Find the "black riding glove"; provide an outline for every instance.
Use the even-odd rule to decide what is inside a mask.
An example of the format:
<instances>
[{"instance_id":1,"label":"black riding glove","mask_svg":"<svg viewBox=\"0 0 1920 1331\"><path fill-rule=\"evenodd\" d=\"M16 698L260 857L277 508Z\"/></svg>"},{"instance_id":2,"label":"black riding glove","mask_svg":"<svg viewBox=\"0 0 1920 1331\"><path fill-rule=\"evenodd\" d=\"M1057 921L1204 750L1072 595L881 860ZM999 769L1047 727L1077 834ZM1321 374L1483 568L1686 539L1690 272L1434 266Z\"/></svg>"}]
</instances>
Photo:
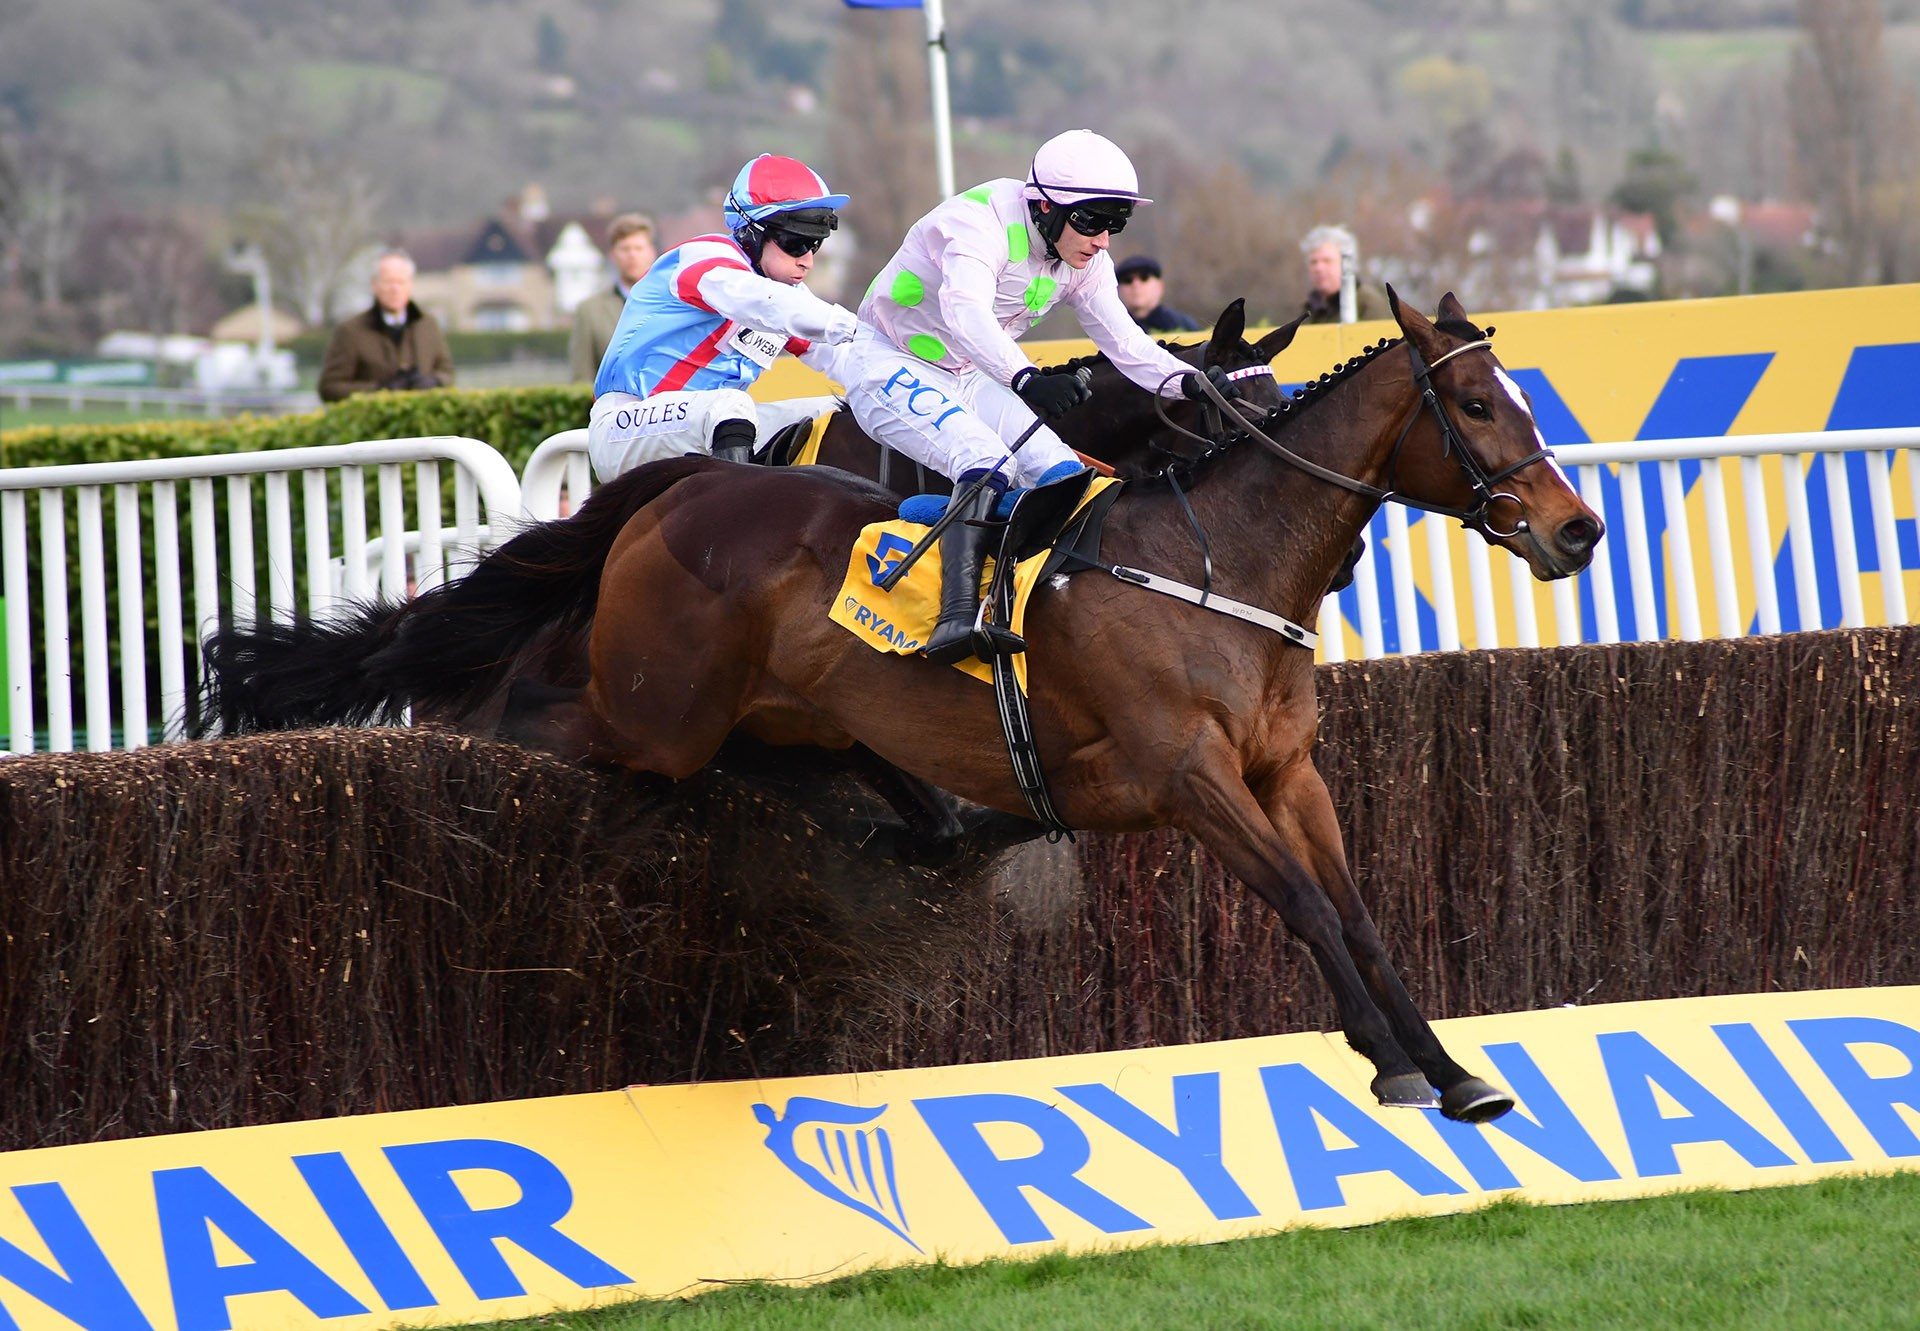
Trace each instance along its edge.
<instances>
[{"instance_id":1,"label":"black riding glove","mask_svg":"<svg viewBox=\"0 0 1920 1331\"><path fill-rule=\"evenodd\" d=\"M1194 400L1208 400L1202 383L1211 383L1224 398L1237 399L1242 396L1238 382L1231 379L1226 371L1219 366L1207 366L1204 371L1188 372L1181 380L1182 393L1186 398Z\"/></svg>"},{"instance_id":2,"label":"black riding glove","mask_svg":"<svg viewBox=\"0 0 1920 1331\"><path fill-rule=\"evenodd\" d=\"M1044 373L1032 366L1018 372L1011 385L1016 393L1040 416L1049 420L1057 420L1074 407L1088 401L1092 395L1087 385L1072 372Z\"/></svg>"}]
</instances>

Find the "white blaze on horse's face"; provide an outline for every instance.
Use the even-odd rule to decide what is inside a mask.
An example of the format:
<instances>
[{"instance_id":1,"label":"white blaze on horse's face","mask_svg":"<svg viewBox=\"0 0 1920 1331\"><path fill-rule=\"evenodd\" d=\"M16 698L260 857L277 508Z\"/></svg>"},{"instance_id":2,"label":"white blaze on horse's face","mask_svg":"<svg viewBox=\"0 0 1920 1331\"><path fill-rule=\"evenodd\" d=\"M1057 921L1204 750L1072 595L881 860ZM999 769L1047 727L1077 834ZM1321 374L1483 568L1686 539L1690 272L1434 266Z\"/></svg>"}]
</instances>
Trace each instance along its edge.
<instances>
[{"instance_id":1,"label":"white blaze on horse's face","mask_svg":"<svg viewBox=\"0 0 1920 1331\"><path fill-rule=\"evenodd\" d=\"M1497 380L1513 402L1514 406L1532 426L1538 448L1545 452L1548 447L1536 419L1527 403L1524 393L1503 367L1495 365L1494 372ZM1546 459L1547 464L1569 489L1573 488L1570 479L1550 453Z\"/></svg>"}]
</instances>

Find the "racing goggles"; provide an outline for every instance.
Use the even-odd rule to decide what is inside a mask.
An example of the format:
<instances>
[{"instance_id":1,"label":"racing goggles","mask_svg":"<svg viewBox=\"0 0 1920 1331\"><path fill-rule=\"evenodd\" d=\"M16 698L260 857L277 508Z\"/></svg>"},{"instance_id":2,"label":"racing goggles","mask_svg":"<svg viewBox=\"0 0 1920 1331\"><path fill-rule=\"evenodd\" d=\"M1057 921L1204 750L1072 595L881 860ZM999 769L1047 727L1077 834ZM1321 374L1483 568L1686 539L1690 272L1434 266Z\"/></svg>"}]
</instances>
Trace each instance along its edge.
<instances>
[{"instance_id":1,"label":"racing goggles","mask_svg":"<svg viewBox=\"0 0 1920 1331\"><path fill-rule=\"evenodd\" d=\"M777 213L767 218L762 224L768 236L789 256L797 258L817 251L826 238L838 228L838 216L833 210L821 208L802 208Z\"/></svg>"},{"instance_id":2,"label":"racing goggles","mask_svg":"<svg viewBox=\"0 0 1920 1331\"><path fill-rule=\"evenodd\" d=\"M805 236L785 230L769 230L766 238L790 257L797 258L817 252L825 242L826 236Z\"/></svg>"},{"instance_id":3,"label":"racing goggles","mask_svg":"<svg viewBox=\"0 0 1920 1331\"><path fill-rule=\"evenodd\" d=\"M1069 210L1066 217L1067 223L1080 235L1091 237L1105 233L1117 235L1126 227L1132 208L1131 203L1123 200L1101 200L1096 202L1078 205Z\"/></svg>"}]
</instances>

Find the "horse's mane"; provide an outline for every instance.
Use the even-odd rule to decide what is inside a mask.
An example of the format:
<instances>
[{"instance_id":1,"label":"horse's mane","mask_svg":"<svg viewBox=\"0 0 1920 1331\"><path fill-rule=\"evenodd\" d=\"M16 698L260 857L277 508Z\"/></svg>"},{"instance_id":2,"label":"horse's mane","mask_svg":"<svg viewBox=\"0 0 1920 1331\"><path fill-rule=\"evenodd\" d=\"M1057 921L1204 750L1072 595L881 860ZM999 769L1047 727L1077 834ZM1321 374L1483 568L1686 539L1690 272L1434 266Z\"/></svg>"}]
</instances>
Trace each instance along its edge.
<instances>
[{"instance_id":1,"label":"horse's mane","mask_svg":"<svg viewBox=\"0 0 1920 1331\"><path fill-rule=\"evenodd\" d=\"M1383 353L1406 342L1404 337L1382 339L1363 349L1361 353L1295 390L1283 401L1278 418L1270 427L1277 434L1290 427L1305 410L1324 398L1334 388ZM1141 479L1164 482L1170 475L1189 484L1198 479L1209 464L1229 454L1237 439L1196 458L1174 460L1161 470ZM1491 325L1483 329L1462 318L1447 318L1436 321L1436 328L1464 341L1476 341L1491 338L1495 330Z\"/></svg>"},{"instance_id":2,"label":"horse's mane","mask_svg":"<svg viewBox=\"0 0 1920 1331\"><path fill-rule=\"evenodd\" d=\"M1329 391L1382 353L1404 342L1404 338L1382 338L1376 343L1363 349L1360 354L1342 363L1288 395L1282 406L1282 417L1278 424L1280 428L1286 428L1297 414L1325 397Z\"/></svg>"},{"instance_id":3,"label":"horse's mane","mask_svg":"<svg viewBox=\"0 0 1920 1331\"><path fill-rule=\"evenodd\" d=\"M1277 419L1264 427L1277 433L1289 429L1305 410L1324 398L1334 388L1385 351L1402 343L1404 338L1383 338L1354 357L1295 390L1282 401ZM1196 458L1175 458L1158 471L1140 479L1147 481L1166 481L1169 477L1188 485L1199 479L1209 465L1232 453L1237 438Z\"/></svg>"}]
</instances>

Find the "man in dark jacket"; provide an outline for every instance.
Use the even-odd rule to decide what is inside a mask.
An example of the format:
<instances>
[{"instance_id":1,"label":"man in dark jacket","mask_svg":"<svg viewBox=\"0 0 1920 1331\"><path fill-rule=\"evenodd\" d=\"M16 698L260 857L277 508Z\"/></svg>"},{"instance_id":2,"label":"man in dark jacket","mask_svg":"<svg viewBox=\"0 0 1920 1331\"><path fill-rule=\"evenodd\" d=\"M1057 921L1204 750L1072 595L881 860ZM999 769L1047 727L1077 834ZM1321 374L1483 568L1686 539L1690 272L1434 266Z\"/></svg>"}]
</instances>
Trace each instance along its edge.
<instances>
[{"instance_id":1,"label":"man in dark jacket","mask_svg":"<svg viewBox=\"0 0 1920 1331\"><path fill-rule=\"evenodd\" d=\"M1137 325L1149 333L1167 333L1198 330L1202 326L1190 316L1164 303L1165 285L1162 269L1157 260L1146 254L1134 254L1115 265L1115 273L1122 301Z\"/></svg>"},{"instance_id":2,"label":"man in dark jacket","mask_svg":"<svg viewBox=\"0 0 1920 1331\"><path fill-rule=\"evenodd\" d=\"M412 302L415 263L404 251L392 250L382 254L376 264L372 285L375 300L372 308L337 325L329 341L317 390L322 401L337 401L357 393L379 390L412 390L451 386L455 371L446 340L437 322Z\"/></svg>"}]
</instances>

